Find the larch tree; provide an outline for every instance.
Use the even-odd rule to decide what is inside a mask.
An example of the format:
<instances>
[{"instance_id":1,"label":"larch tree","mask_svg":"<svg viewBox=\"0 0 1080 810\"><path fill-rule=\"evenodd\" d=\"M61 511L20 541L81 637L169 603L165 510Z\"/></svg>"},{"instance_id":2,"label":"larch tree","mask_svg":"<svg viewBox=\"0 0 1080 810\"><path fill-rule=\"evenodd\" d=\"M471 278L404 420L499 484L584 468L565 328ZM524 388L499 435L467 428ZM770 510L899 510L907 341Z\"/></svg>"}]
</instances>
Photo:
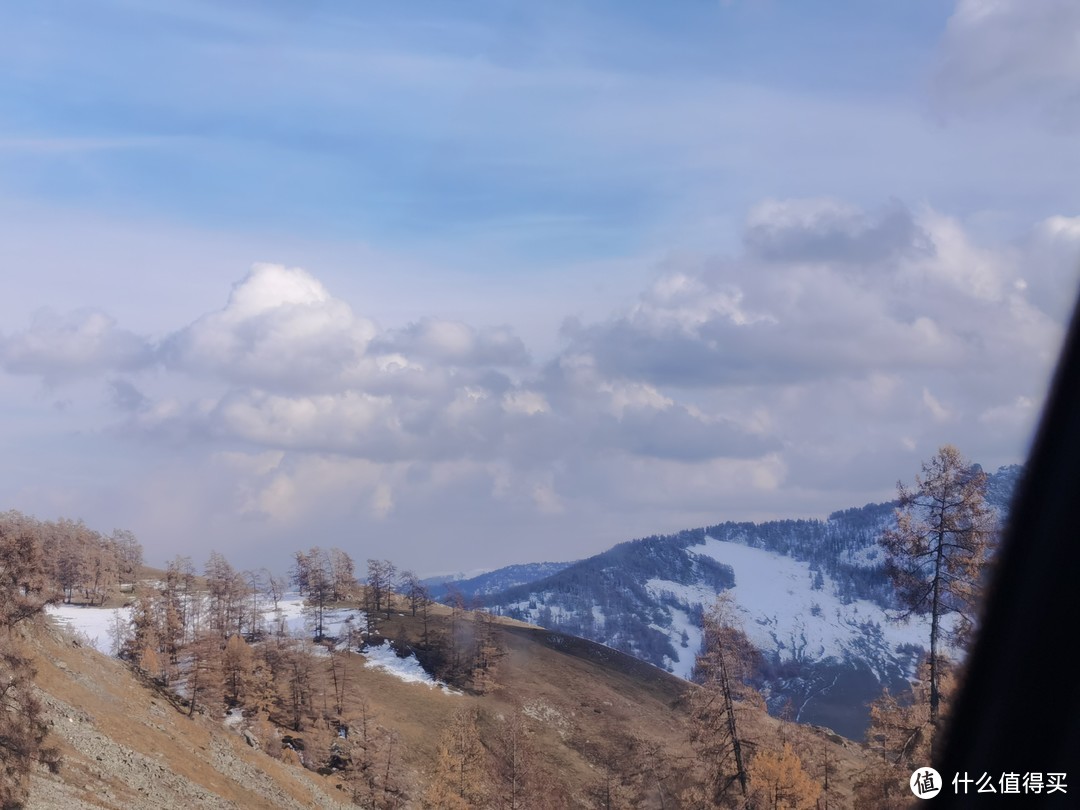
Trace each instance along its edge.
<instances>
[{"instance_id":1,"label":"larch tree","mask_svg":"<svg viewBox=\"0 0 1080 810\"><path fill-rule=\"evenodd\" d=\"M138 578L139 570L143 562L143 551L141 545L131 531L123 529L114 529L110 541L114 548L118 564L118 576L119 580L133 585Z\"/></svg>"},{"instance_id":2,"label":"larch tree","mask_svg":"<svg viewBox=\"0 0 1080 810\"><path fill-rule=\"evenodd\" d=\"M535 770L536 753L527 731L521 712L515 711L499 719L490 743L491 761L496 806L505 810L520 810L537 805L539 796Z\"/></svg>"},{"instance_id":3,"label":"larch tree","mask_svg":"<svg viewBox=\"0 0 1080 810\"><path fill-rule=\"evenodd\" d=\"M298 551L294 554L295 562L291 574L291 581L297 588L300 593L305 595L304 611L312 630L315 642L322 641L324 637L324 620L327 607L335 598L335 586L330 553L315 545L307 552Z\"/></svg>"},{"instance_id":4,"label":"larch tree","mask_svg":"<svg viewBox=\"0 0 1080 810\"><path fill-rule=\"evenodd\" d=\"M423 601L430 598L428 591L419 578L413 571L404 571L401 575L401 579L403 584L413 618L417 615L417 609Z\"/></svg>"},{"instance_id":5,"label":"larch tree","mask_svg":"<svg viewBox=\"0 0 1080 810\"><path fill-rule=\"evenodd\" d=\"M222 643L218 634L213 631L205 630L198 633L186 649L189 656L187 676L187 688L190 698L188 715L193 716L199 709L212 716L221 715L224 693L224 686L222 668Z\"/></svg>"},{"instance_id":6,"label":"larch tree","mask_svg":"<svg viewBox=\"0 0 1080 810\"><path fill-rule=\"evenodd\" d=\"M870 723L866 733L867 748L880 758L860 776L855 785L859 806L872 806L890 810L909 806L910 795L906 783L911 772L932 760L933 729L929 717L929 660L921 664L920 678L913 686L912 694L899 699L887 691L870 705ZM939 669L939 690L943 709L947 710L956 686L956 667L944 666Z\"/></svg>"},{"instance_id":7,"label":"larch tree","mask_svg":"<svg viewBox=\"0 0 1080 810\"><path fill-rule=\"evenodd\" d=\"M760 697L748 684L757 656L756 651L738 625L730 595L723 593L703 617L703 649L696 660L694 677L702 686L690 694L691 719L691 741L705 770L705 801L713 806L720 807L732 805L745 806L748 800L748 773L746 765L746 743L738 723L737 704Z\"/></svg>"},{"instance_id":8,"label":"larch tree","mask_svg":"<svg viewBox=\"0 0 1080 810\"><path fill-rule=\"evenodd\" d=\"M222 651L221 666L226 702L231 707L243 705L247 702L249 688L254 666L253 655L250 647L240 635L234 633L227 641Z\"/></svg>"},{"instance_id":9,"label":"larch tree","mask_svg":"<svg viewBox=\"0 0 1080 810\"><path fill-rule=\"evenodd\" d=\"M473 649L470 678L473 690L480 694L485 694L495 687L495 676L499 661L506 653L501 643L493 615L485 610L476 610L473 615Z\"/></svg>"},{"instance_id":10,"label":"larch tree","mask_svg":"<svg viewBox=\"0 0 1080 810\"><path fill-rule=\"evenodd\" d=\"M433 780L423 798L423 806L432 810L454 810L488 806L490 798L485 750L480 741L477 710L470 708L463 708L455 712L450 725L444 732L440 741Z\"/></svg>"},{"instance_id":11,"label":"larch tree","mask_svg":"<svg viewBox=\"0 0 1080 810\"><path fill-rule=\"evenodd\" d=\"M27 796L29 772L37 765L45 765L54 773L59 769L60 757L57 749L45 744L48 727L43 716L44 711L33 690L34 670L16 626L39 615L47 604L57 602L61 595L48 580L40 533L40 524L16 512L0 513L0 807L20 807Z\"/></svg>"},{"instance_id":12,"label":"larch tree","mask_svg":"<svg viewBox=\"0 0 1080 810\"><path fill-rule=\"evenodd\" d=\"M801 759L789 742L785 742L780 750L761 750L751 759L748 769L752 806L757 810L815 810L822 787L806 772Z\"/></svg>"},{"instance_id":13,"label":"larch tree","mask_svg":"<svg viewBox=\"0 0 1080 810\"><path fill-rule=\"evenodd\" d=\"M356 587L355 563L346 552L338 548L332 548L329 553L329 562L331 578L332 597L333 601L339 601L351 597Z\"/></svg>"},{"instance_id":14,"label":"larch tree","mask_svg":"<svg viewBox=\"0 0 1080 810\"><path fill-rule=\"evenodd\" d=\"M884 532L879 540L886 554L886 567L902 606L901 620L918 614L930 618L928 709L932 749L941 721L941 684L944 667L942 645L947 639L964 646L973 634L989 548L997 530L996 516L986 501L987 476L978 467L969 463L953 445L945 445L926 463L912 488L898 482L899 505L896 511L896 526ZM955 623L950 628L945 619L955 616Z\"/></svg>"}]
</instances>

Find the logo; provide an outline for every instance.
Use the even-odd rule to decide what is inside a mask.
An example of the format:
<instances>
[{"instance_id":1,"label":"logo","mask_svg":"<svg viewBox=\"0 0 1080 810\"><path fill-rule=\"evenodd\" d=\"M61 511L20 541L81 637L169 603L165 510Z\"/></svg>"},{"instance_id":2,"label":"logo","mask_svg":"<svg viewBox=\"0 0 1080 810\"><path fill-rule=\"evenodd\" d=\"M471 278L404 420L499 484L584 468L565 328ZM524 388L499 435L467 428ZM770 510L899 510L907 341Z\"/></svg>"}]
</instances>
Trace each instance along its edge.
<instances>
[{"instance_id":1,"label":"logo","mask_svg":"<svg viewBox=\"0 0 1080 810\"><path fill-rule=\"evenodd\" d=\"M912 793L920 799L928 799L937 795L943 787L942 780L939 773L932 768L925 767L918 769L912 773L909 782Z\"/></svg>"}]
</instances>

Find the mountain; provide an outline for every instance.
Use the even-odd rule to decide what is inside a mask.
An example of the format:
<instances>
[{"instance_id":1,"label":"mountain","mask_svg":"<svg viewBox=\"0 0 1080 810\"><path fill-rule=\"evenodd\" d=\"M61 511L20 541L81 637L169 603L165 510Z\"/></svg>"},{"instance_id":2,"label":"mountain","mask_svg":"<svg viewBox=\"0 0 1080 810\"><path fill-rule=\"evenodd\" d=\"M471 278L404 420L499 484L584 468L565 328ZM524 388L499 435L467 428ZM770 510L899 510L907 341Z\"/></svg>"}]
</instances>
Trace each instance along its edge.
<instances>
[{"instance_id":1,"label":"mountain","mask_svg":"<svg viewBox=\"0 0 1080 810\"><path fill-rule=\"evenodd\" d=\"M453 577L441 576L429 577L422 580L432 598L441 599L454 590L473 597L493 594L523 584L536 581L558 573L573 564L572 562L542 562L507 566L493 571L487 571L467 577Z\"/></svg>"},{"instance_id":2,"label":"mountain","mask_svg":"<svg viewBox=\"0 0 1080 810\"><path fill-rule=\"evenodd\" d=\"M701 641L700 614L721 590L730 590L743 620L744 629L765 658L762 687L773 712L789 710L796 719L830 727L848 737L861 738L868 720L867 702L880 694L882 686L903 690L910 679L929 632L923 620L900 625L888 617L897 606L877 538L893 520L895 503L881 503L834 512L825 520L778 520L758 524L730 522L627 542L545 576L492 592L502 569L488 573L481 589L473 590L473 580L445 584L502 615L595 640L688 679ZM1023 468L1013 465L989 475L988 500L1003 517ZM523 576L522 566L515 566L509 580Z\"/></svg>"}]
</instances>

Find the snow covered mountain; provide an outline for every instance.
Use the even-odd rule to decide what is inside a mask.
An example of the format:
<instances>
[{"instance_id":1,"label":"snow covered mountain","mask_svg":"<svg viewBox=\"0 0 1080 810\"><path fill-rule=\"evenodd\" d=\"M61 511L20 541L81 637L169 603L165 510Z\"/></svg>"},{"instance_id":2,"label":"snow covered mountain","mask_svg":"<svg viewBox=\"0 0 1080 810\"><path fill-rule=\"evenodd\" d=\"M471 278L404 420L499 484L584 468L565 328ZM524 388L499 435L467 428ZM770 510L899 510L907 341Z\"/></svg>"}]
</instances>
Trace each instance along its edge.
<instances>
[{"instance_id":1,"label":"snow covered mountain","mask_svg":"<svg viewBox=\"0 0 1080 810\"><path fill-rule=\"evenodd\" d=\"M477 597L497 613L599 641L688 679L701 642L700 615L721 590L730 589L742 618L744 629L766 659L764 688L772 710L788 709L800 720L828 726L850 737L861 737L867 721L866 702L878 695L883 685L901 689L910 677L930 633L924 620L901 624L888 619L896 606L876 538L893 519L893 502L835 512L826 520L787 520L762 523L727 523L619 544L610 550L529 581L521 581L522 569L512 574L521 583L495 592L499 571L452 585L467 597ZM1013 465L992 473L987 497L1003 515L1022 469Z\"/></svg>"}]
</instances>

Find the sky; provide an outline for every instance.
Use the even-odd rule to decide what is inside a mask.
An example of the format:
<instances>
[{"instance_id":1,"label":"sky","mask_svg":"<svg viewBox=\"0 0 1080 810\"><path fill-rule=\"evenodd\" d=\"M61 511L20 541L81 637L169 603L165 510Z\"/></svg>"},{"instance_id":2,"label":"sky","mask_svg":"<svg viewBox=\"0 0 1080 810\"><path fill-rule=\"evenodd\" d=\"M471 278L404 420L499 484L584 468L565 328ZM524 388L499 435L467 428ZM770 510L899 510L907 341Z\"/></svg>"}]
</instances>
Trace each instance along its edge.
<instances>
[{"instance_id":1,"label":"sky","mask_svg":"<svg viewBox=\"0 0 1080 810\"><path fill-rule=\"evenodd\" d=\"M988 469L1023 461L1076 295L1080 265L1080 5L1071 0L848 0L822 5L783 0L414 3L46 1L0 5L0 508L135 531L151 563L220 550L237 566L285 569L292 551L320 544L431 573L588 556L623 540L729 520L811 517L889 497L945 442Z\"/></svg>"}]
</instances>

